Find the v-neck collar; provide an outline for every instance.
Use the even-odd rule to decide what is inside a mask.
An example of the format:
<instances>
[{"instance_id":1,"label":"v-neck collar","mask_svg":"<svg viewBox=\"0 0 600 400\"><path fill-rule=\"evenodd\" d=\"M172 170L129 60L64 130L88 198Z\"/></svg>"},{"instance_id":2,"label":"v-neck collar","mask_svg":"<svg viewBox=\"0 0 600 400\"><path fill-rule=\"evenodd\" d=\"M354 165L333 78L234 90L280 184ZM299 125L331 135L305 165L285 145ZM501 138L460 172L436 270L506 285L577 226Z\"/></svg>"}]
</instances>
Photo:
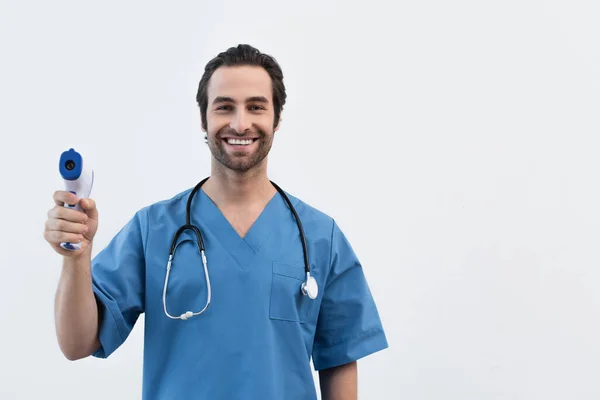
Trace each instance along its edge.
<instances>
[{"instance_id":1,"label":"v-neck collar","mask_svg":"<svg viewBox=\"0 0 600 400\"><path fill-rule=\"evenodd\" d=\"M199 191L200 197L201 209L206 210L201 217L206 223L205 228L210 230L217 239L221 245L237 263L241 268L246 269L251 265L254 259L273 232L273 227L275 226L283 200L280 194L276 193L266 205L243 238L237 232L212 199L201 188Z\"/></svg>"}]
</instances>

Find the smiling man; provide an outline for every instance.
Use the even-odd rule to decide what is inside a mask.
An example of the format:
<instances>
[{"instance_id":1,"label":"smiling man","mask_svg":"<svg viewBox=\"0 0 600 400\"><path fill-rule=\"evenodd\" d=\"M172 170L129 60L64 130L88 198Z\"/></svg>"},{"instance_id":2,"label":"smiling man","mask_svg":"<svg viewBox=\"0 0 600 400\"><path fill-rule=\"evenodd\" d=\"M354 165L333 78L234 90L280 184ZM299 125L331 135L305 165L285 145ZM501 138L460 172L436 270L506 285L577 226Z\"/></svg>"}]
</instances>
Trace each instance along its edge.
<instances>
[{"instance_id":1,"label":"smiling man","mask_svg":"<svg viewBox=\"0 0 600 400\"><path fill-rule=\"evenodd\" d=\"M221 164L228 170L244 173L260 165L254 174L266 174L266 158L271 148L274 134L277 130L282 109L286 96L282 75L274 60L270 70L277 82L272 83L272 78L263 66L230 60L223 57L209 63L198 90L197 101L201 110L202 128L204 132L208 132L207 138L210 149L213 155L213 161ZM270 61L267 56L262 56L265 61ZM213 168L219 168L213 162ZM245 51L251 52L250 48Z\"/></svg>"},{"instance_id":2,"label":"smiling man","mask_svg":"<svg viewBox=\"0 0 600 400\"><path fill-rule=\"evenodd\" d=\"M310 361L319 373L322 400L357 400L357 360L389 346L360 261L334 219L282 190L267 177L267 162L286 99L282 72L275 59L245 44L224 51L206 65L197 93L201 124L211 155L211 175L192 188L139 210L92 261L91 246L99 221L95 202L61 191L54 193L55 207L50 210L45 232L46 240L65 258L56 297L55 316L59 346L71 361L90 356L106 358L124 343L141 313L145 313L143 399L317 399ZM82 242L82 249L69 252L59 246L63 241ZM80 201L83 212L62 207Z\"/></svg>"}]
</instances>

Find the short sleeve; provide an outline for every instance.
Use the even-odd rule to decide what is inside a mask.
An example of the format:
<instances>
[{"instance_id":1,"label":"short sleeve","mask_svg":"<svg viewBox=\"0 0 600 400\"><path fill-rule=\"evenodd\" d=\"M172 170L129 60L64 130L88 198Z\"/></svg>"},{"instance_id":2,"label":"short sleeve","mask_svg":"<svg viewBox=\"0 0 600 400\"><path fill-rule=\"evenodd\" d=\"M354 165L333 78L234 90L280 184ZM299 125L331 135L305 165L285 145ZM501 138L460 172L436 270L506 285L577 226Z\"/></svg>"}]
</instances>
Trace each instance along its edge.
<instances>
[{"instance_id":1,"label":"short sleeve","mask_svg":"<svg viewBox=\"0 0 600 400\"><path fill-rule=\"evenodd\" d=\"M122 345L132 330L139 316L144 310L145 265L144 248L145 229L141 226L145 224L140 211L121 229L109 243L92 261L92 279L93 289L99 308L99 338L101 346L92 356L100 358L106 358Z\"/></svg>"},{"instance_id":2,"label":"short sleeve","mask_svg":"<svg viewBox=\"0 0 600 400\"><path fill-rule=\"evenodd\" d=\"M322 370L354 361L389 347L375 302L370 290L361 264L347 239L334 220L331 242L330 270L327 277L317 324L313 349L313 363L316 370Z\"/></svg>"}]
</instances>

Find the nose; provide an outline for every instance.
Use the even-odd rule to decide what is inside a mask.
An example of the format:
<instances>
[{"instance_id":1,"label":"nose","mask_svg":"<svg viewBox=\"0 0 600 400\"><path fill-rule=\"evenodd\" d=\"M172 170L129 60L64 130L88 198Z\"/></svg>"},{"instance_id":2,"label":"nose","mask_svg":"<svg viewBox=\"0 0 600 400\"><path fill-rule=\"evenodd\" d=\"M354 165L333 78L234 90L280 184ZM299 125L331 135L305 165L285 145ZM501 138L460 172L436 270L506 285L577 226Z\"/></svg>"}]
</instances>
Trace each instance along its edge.
<instances>
[{"instance_id":1,"label":"nose","mask_svg":"<svg viewBox=\"0 0 600 400\"><path fill-rule=\"evenodd\" d=\"M233 118L230 124L231 129L235 130L237 134L238 133L243 133L247 131L251 128L252 123L249 117L244 110L239 110Z\"/></svg>"}]
</instances>

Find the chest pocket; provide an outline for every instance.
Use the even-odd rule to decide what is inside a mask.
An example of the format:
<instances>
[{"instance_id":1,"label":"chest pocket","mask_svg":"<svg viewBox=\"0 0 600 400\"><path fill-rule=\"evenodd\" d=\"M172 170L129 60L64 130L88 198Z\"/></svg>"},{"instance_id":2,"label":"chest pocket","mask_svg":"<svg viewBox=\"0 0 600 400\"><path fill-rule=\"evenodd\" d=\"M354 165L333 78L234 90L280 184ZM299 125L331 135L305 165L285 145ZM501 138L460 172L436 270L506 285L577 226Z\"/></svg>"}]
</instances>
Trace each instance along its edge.
<instances>
[{"instance_id":1,"label":"chest pocket","mask_svg":"<svg viewBox=\"0 0 600 400\"><path fill-rule=\"evenodd\" d=\"M271 291L269 315L271 319L295 322L304 323L307 317L308 304L306 303L311 300L302 294L301 286L305 279L305 271L303 265L291 265L281 262L273 262Z\"/></svg>"}]
</instances>

